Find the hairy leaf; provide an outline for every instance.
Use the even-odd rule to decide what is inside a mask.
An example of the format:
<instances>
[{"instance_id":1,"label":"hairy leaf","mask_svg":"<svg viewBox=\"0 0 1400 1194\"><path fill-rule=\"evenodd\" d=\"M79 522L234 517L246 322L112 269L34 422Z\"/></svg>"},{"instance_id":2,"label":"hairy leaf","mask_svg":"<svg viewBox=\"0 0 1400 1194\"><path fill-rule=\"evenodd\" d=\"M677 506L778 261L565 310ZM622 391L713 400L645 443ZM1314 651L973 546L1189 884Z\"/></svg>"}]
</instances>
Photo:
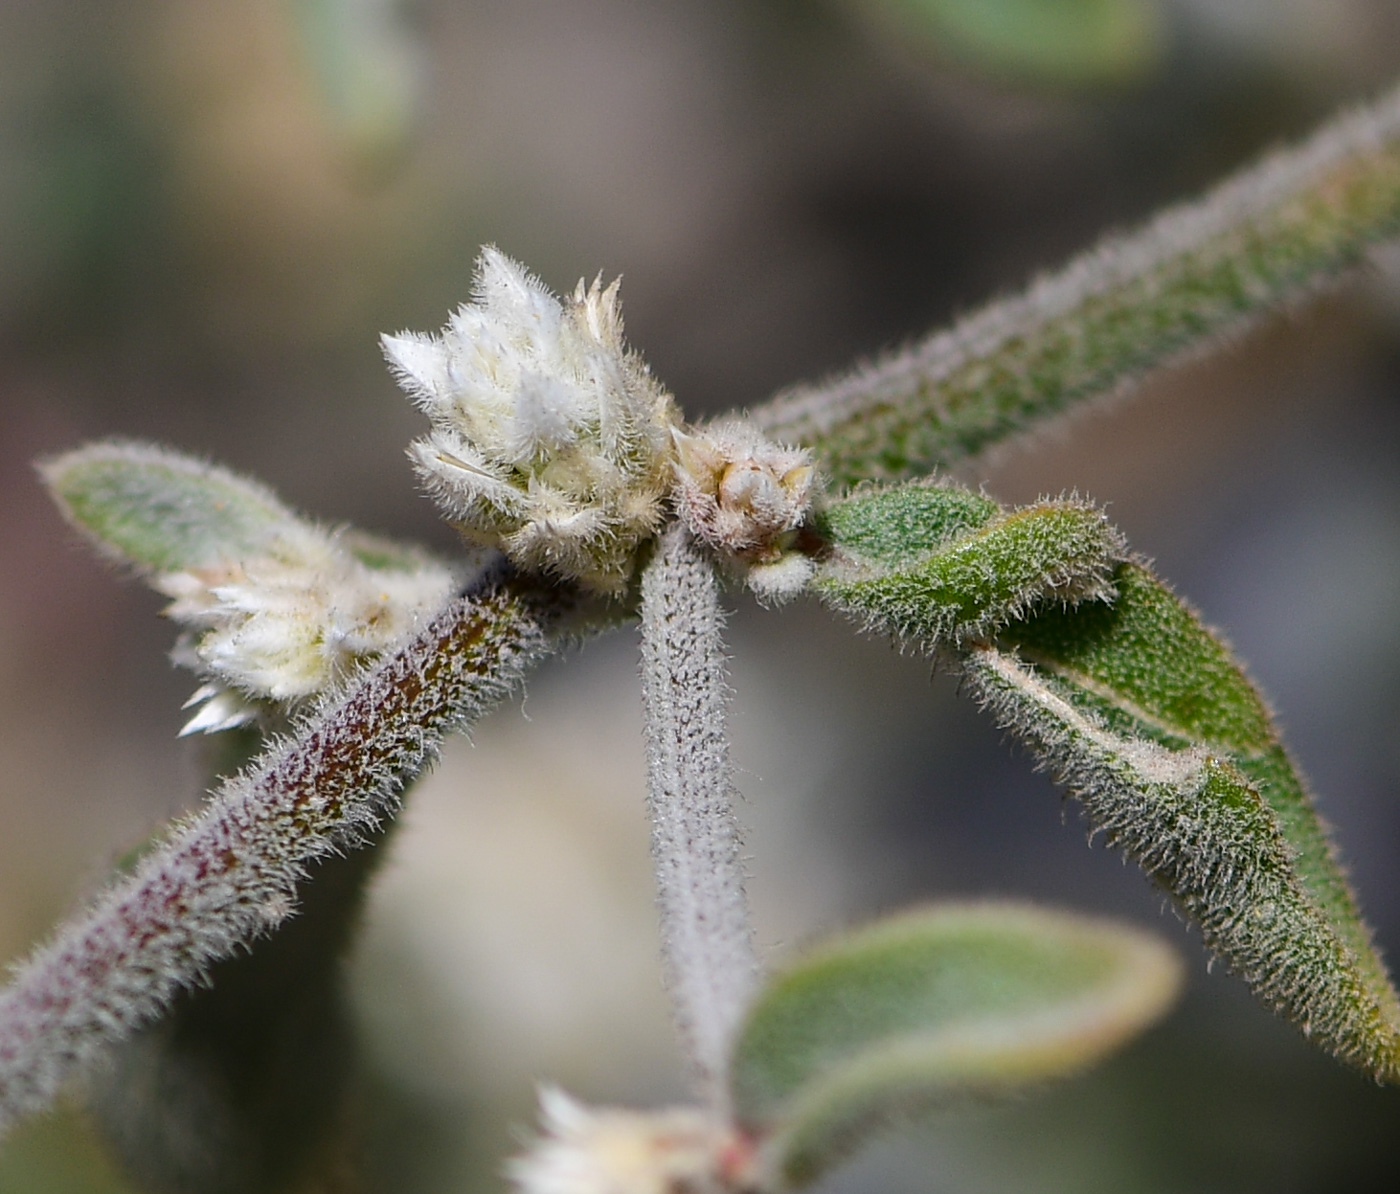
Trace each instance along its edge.
<instances>
[{"instance_id":1,"label":"hairy leaf","mask_svg":"<svg viewBox=\"0 0 1400 1194\"><path fill-rule=\"evenodd\" d=\"M822 528L832 548L815 587L830 601L867 625L933 648L961 645L971 688L1004 725L1020 735L1085 806L1090 818L1164 886L1214 949L1272 1006L1335 1054L1385 1080L1400 1079L1400 1003L1371 942L1305 787L1274 730L1266 704L1229 652L1145 566L1123 559L1123 544L1090 507L1054 502L1002 515L984 498L954 488L924 483L857 495L827 510Z\"/></svg>"},{"instance_id":2,"label":"hairy leaf","mask_svg":"<svg viewBox=\"0 0 1400 1194\"><path fill-rule=\"evenodd\" d=\"M814 585L825 600L874 628L889 630L928 649L982 638L1042 601L1075 602L1112 595L1108 579L1115 560L1125 552L1121 538L1098 509L1076 501L1046 502L1007 513L989 498L951 485L916 483L881 492L863 492L826 510L819 528L833 548Z\"/></svg>"},{"instance_id":3,"label":"hairy leaf","mask_svg":"<svg viewBox=\"0 0 1400 1194\"><path fill-rule=\"evenodd\" d=\"M144 444L112 441L91 445L43 462L39 471L67 518L106 551L147 572L170 572L257 554L281 528L299 521L266 487L224 469L163 448Z\"/></svg>"},{"instance_id":4,"label":"hairy leaf","mask_svg":"<svg viewBox=\"0 0 1400 1194\"><path fill-rule=\"evenodd\" d=\"M352 1148L353 1117L349 1112L358 1056L342 963L360 916L367 886L393 822L387 821L358 848L308 862L299 889L297 914L239 951L209 966L197 985L180 990L160 1017L120 1044L86 1084L86 1106L107 1143L144 1189L170 1194L235 1194L288 1189L292 1179L335 1168L334 1158Z\"/></svg>"},{"instance_id":5,"label":"hairy leaf","mask_svg":"<svg viewBox=\"0 0 1400 1194\"><path fill-rule=\"evenodd\" d=\"M1042 612L1004 631L1001 648L970 651L966 670L974 688L1004 724L1023 737L1087 808L1090 818L1170 892L1210 945L1272 1006L1335 1054L1385 1080L1400 1079L1400 1004L1361 919L1302 780L1273 729L1266 705L1224 645L1143 565L1126 561L1116 570L1116 602Z\"/></svg>"},{"instance_id":6,"label":"hairy leaf","mask_svg":"<svg viewBox=\"0 0 1400 1194\"><path fill-rule=\"evenodd\" d=\"M768 1170L781 1184L804 1185L866 1136L892 1119L962 1096L1003 1092L1082 1069L1156 1019L1172 1001L1180 979L1177 958L1155 938L1119 924L1021 905L991 903L931 906L892 918L828 942L770 981L751 1010L735 1048L732 1072L734 1103L740 1123L763 1142Z\"/></svg>"},{"instance_id":7,"label":"hairy leaf","mask_svg":"<svg viewBox=\"0 0 1400 1194\"><path fill-rule=\"evenodd\" d=\"M259 716L279 715L321 693L386 650L437 610L463 582L462 570L421 550L348 528L329 529L292 513L261 485L163 448L109 442L77 450L44 464L43 472L63 512L105 552L133 564L156 590L173 599L163 612L184 628L174 658L200 673L203 683L188 705L197 707L181 733L225 731Z\"/></svg>"},{"instance_id":8,"label":"hairy leaf","mask_svg":"<svg viewBox=\"0 0 1400 1194\"><path fill-rule=\"evenodd\" d=\"M896 354L828 381L789 389L750 414L773 437L811 447L828 479L839 484L902 480L969 457L1087 400L1124 392L1151 371L1242 328L1266 310L1297 299L1363 261L1366 250L1400 232L1400 89L1375 104L1337 118L1294 149L1265 157L1196 200L1165 211L1133 233L1113 236L1019 294L997 301Z\"/></svg>"}]
</instances>

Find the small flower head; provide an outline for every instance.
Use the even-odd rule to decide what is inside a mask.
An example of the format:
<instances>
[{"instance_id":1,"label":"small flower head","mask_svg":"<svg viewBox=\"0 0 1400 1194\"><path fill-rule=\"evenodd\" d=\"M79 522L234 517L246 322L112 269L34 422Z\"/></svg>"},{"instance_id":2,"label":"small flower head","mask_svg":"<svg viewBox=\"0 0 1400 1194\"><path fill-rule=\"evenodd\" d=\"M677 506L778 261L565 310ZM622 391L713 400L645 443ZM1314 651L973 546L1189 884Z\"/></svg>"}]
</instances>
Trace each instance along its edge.
<instances>
[{"instance_id":1,"label":"small flower head","mask_svg":"<svg viewBox=\"0 0 1400 1194\"><path fill-rule=\"evenodd\" d=\"M430 492L468 539L502 549L517 567L550 573L604 593L622 590L632 571L638 546L660 529L672 483L670 430L680 421L675 404L637 355L624 348L617 285L579 284L573 295L561 303L524 269L492 248L485 248L478 262L474 301L458 309L439 337L410 333L383 337L384 352L401 385L431 419L431 433L411 446L409 454Z\"/></svg>"},{"instance_id":2,"label":"small flower head","mask_svg":"<svg viewBox=\"0 0 1400 1194\"><path fill-rule=\"evenodd\" d=\"M555 1087L544 1087L540 1092L543 1133L526 1154L509 1162L507 1174L523 1194L735 1194L753 1188L747 1178L754 1152L737 1133L696 1108L675 1108L653 1112L586 1107Z\"/></svg>"},{"instance_id":3,"label":"small flower head","mask_svg":"<svg viewBox=\"0 0 1400 1194\"><path fill-rule=\"evenodd\" d=\"M417 553L350 532L333 534L303 521L285 523L258 555L152 576L153 587L173 599L164 613L187 628L175 651L176 662L194 668L208 679L186 705L199 707L181 733L220 731L255 719L260 701L289 706L319 694L359 664L381 653L447 600L458 579L450 568Z\"/></svg>"},{"instance_id":4,"label":"small flower head","mask_svg":"<svg viewBox=\"0 0 1400 1194\"><path fill-rule=\"evenodd\" d=\"M111 441L86 446L42 463L42 476L66 517L104 553L133 566L155 589L173 600L164 612L184 627L174 653L175 662L199 672L205 681L185 707L198 707L183 732L225 730L256 719L261 708L280 706L282 711L320 694L349 671L381 653L442 605L465 576L417 549L347 529L332 532L296 514L263 485L201 460L147 444Z\"/></svg>"},{"instance_id":5,"label":"small flower head","mask_svg":"<svg viewBox=\"0 0 1400 1194\"><path fill-rule=\"evenodd\" d=\"M762 598L778 602L799 592L812 574L811 562L793 549L798 530L811 508L815 473L807 451L774 443L746 422L730 421L686 432L672 432L676 445L676 500L679 514L694 534L743 572L746 583Z\"/></svg>"}]
</instances>

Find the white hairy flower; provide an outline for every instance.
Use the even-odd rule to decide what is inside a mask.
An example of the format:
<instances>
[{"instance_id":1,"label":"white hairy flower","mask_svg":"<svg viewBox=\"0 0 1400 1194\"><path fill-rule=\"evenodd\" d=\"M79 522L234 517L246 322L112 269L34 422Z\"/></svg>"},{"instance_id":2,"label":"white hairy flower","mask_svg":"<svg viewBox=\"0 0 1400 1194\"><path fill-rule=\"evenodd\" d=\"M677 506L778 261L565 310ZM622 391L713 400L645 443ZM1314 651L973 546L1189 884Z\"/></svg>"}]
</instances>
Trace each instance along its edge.
<instances>
[{"instance_id":1,"label":"white hairy flower","mask_svg":"<svg viewBox=\"0 0 1400 1194\"><path fill-rule=\"evenodd\" d=\"M772 442L749 423L732 420L673 434L676 445L676 506L688 529L740 571L747 585L763 600L782 601L800 592L812 574L809 558L795 550L797 533L811 507L815 474L807 451Z\"/></svg>"},{"instance_id":2,"label":"white hairy flower","mask_svg":"<svg viewBox=\"0 0 1400 1194\"><path fill-rule=\"evenodd\" d=\"M507 1174L523 1194L737 1194L752 1187L747 1179L755 1154L743 1137L697 1108L674 1108L651 1112L587 1107L555 1087L543 1087L540 1092L542 1134L527 1153L508 1163Z\"/></svg>"},{"instance_id":3,"label":"white hairy flower","mask_svg":"<svg viewBox=\"0 0 1400 1194\"><path fill-rule=\"evenodd\" d=\"M439 608L458 584L453 569L422 554L355 532L333 533L303 521L288 521L270 537L260 554L152 576L152 586L173 600L164 613L188 628L175 651L175 660L202 673L208 680L186 705L200 707L181 732L217 732L255 719L258 700L289 705L321 693L358 664L379 655Z\"/></svg>"},{"instance_id":4,"label":"white hairy flower","mask_svg":"<svg viewBox=\"0 0 1400 1194\"><path fill-rule=\"evenodd\" d=\"M581 283L562 303L522 267L489 246L479 256L473 302L460 307L438 337L408 332L382 338L384 352L401 385L430 418L431 432L410 447L410 456L433 497L469 540L499 548L521 569L543 571L605 593L621 592L633 571L638 547L662 527L673 482L671 429L680 423L675 402L623 342L617 284Z\"/></svg>"}]
</instances>

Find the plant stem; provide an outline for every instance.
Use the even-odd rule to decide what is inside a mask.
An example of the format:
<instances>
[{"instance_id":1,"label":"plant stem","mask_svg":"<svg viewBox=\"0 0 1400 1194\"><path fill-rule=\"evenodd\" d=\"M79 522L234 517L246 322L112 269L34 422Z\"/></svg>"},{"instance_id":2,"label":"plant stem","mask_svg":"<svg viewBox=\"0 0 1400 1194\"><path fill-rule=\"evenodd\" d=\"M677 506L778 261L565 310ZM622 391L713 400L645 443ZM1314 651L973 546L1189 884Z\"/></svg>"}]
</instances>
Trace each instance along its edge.
<instances>
[{"instance_id":1,"label":"plant stem","mask_svg":"<svg viewBox=\"0 0 1400 1194\"><path fill-rule=\"evenodd\" d=\"M197 984L212 966L292 914L307 862L362 843L396 807L402 791L435 757L446 734L470 723L518 686L526 670L553 646L551 632L567 601L509 578L451 603L411 639L307 719L294 739L274 747L243 774L221 786L203 812L174 831L167 841L17 969L12 985L0 993L0 1126L48 1104L65 1078L162 1012L181 989Z\"/></svg>"},{"instance_id":2,"label":"plant stem","mask_svg":"<svg viewBox=\"0 0 1400 1194\"><path fill-rule=\"evenodd\" d=\"M365 1126L354 1088L360 1067L344 963L373 877L386 853L395 823L387 820L361 848L307 862L296 915L250 947L211 965L198 986L182 989L160 1015L115 1047L85 1085L85 1101L105 1142L140 1189L175 1194L231 1194L302 1189L358 1169L358 1136Z\"/></svg>"},{"instance_id":3,"label":"plant stem","mask_svg":"<svg viewBox=\"0 0 1400 1194\"><path fill-rule=\"evenodd\" d=\"M1112 237L1019 295L993 303L899 353L831 381L787 390L751 415L773 437L814 447L829 479L839 485L912 477L972 456L1084 400L1127 392L1149 371L1238 331L1263 312L1307 293L1363 260L1367 247L1400 233L1400 96L1397 89L1372 106L1339 117L1293 150L1272 154L1220 185L1201 199L1169 209L1132 234Z\"/></svg>"},{"instance_id":4,"label":"plant stem","mask_svg":"<svg viewBox=\"0 0 1400 1194\"><path fill-rule=\"evenodd\" d=\"M717 1112L726 1113L728 1056L734 1033L756 985L759 971L746 896L724 718L727 696L721 616L713 567L679 523L665 533L642 577L642 664L652 836L664 956L677 1027L703 1099Z\"/></svg>"}]
</instances>

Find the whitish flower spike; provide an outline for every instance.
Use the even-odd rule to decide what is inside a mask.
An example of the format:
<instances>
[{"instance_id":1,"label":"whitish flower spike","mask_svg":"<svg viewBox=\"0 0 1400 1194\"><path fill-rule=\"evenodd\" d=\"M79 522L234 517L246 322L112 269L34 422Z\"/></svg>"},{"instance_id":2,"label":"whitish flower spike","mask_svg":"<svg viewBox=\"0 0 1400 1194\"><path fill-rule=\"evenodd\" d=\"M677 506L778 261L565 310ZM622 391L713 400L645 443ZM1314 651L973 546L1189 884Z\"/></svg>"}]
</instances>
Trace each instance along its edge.
<instances>
[{"instance_id":1,"label":"whitish flower spike","mask_svg":"<svg viewBox=\"0 0 1400 1194\"><path fill-rule=\"evenodd\" d=\"M200 673L205 681L185 706L197 709L182 732L216 732L254 720L261 706L289 707L324 693L333 683L386 650L441 607L467 576L416 548L348 529L332 531L296 514L263 485L206 462L163 448L123 440L92 444L43 462L40 472L64 515L103 552L135 567L151 586L173 600L164 612L184 627L173 658Z\"/></svg>"},{"instance_id":2,"label":"whitish flower spike","mask_svg":"<svg viewBox=\"0 0 1400 1194\"><path fill-rule=\"evenodd\" d=\"M187 628L173 654L176 662L200 672L209 680L186 704L199 709L180 732L217 732L255 719L259 700L288 706L322 693L354 667L381 654L444 604L460 580L451 568L426 556L355 532L333 533L297 520L281 526L260 554L152 576L151 586L173 599L164 613Z\"/></svg>"},{"instance_id":3,"label":"whitish flower spike","mask_svg":"<svg viewBox=\"0 0 1400 1194\"><path fill-rule=\"evenodd\" d=\"M676 505L689 530L743 574L745 582L762 599L781 602L804 588L813 571L809 558L795 550L797 534L812 505L815 472L806 450L774 443L749 423L732 420L686 432L676 430Z\"/></svg>"},{"instance_id":4,"label":"whitish flower spike","mask_svg":"<svg viewBox=\"0 0 1400 1194\"><path fill-rule=\"evenodd\" d=\"M675 1108L651 1112L587 1107L555 1087L544 1087L539 1091L543 1132L527 1153L508 1163L507 1174L522 1194L736 1194L753 1189L751 1176L756 1155L751 1142L696 1108Z\"/></svg>"},{"instance_id":5,"label":"whitish flower spike","mask_svg":"<svg viewBox=\"0 0 1400 1194\"><path fill-rule=\"evenodd\" d=\"M604 289L599 279L561 302L520 266L489 246L479 256L473 302L459 308L438 337L407 332L382 338L384 352L400 384L429 417L432 431L410 447L410 456L431 494L468 539L501 549L517 566L578 582L598 592L619 593L632 575L638 548L661 528L673 482L671 429L680 423L675 403L623 341L616 282Z\"/></svg>"}]
</instances>

